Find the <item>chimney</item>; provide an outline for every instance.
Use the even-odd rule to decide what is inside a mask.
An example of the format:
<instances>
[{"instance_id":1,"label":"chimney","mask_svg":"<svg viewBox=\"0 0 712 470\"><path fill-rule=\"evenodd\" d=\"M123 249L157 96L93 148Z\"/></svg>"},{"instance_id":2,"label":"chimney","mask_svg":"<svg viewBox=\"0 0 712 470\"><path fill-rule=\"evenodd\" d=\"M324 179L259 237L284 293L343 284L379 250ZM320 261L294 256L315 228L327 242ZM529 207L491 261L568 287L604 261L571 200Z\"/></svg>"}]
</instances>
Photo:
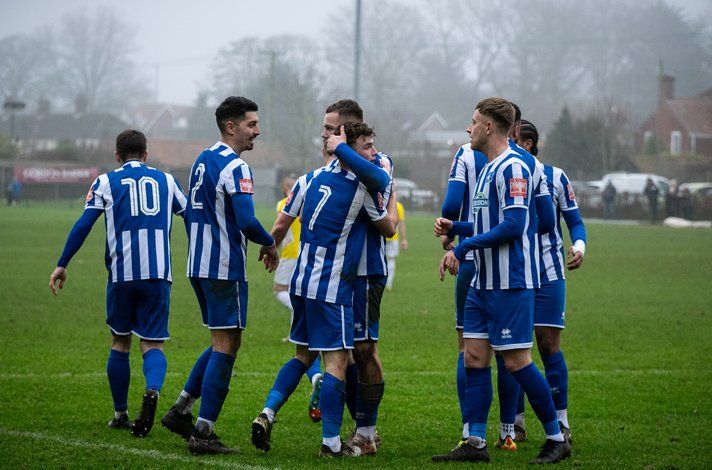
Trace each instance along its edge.
<instances>
[{"instance_id":1,"label":"chimney","mask_svg":"<svg viewBox=\"0 0 712 470\"><path fill-rule=\"evenodd\" d=\"M662 107L666 101L674 98L674 77L669 75L665 75L661 74L659 78L658 101L658 108Z\"/></svg>"}]
</instances>

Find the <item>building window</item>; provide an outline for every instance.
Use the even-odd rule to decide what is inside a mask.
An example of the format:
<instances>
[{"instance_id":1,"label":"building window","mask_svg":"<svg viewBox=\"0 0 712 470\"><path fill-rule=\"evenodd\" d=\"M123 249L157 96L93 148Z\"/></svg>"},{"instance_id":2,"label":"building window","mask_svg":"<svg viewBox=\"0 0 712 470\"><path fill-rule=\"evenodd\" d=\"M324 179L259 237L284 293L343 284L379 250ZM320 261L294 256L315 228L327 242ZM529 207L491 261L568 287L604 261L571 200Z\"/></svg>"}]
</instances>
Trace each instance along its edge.
<instances>
[{"instance_id":1,"label":"building window","mask_svg":"<svg viewBox=\"0 0 712 470\"><path fill-rule=\"evenodd\" d=\"M671 131L670 150L671 155L679 155L681 152L681 131Z\"/></svg>"}]
</instances>

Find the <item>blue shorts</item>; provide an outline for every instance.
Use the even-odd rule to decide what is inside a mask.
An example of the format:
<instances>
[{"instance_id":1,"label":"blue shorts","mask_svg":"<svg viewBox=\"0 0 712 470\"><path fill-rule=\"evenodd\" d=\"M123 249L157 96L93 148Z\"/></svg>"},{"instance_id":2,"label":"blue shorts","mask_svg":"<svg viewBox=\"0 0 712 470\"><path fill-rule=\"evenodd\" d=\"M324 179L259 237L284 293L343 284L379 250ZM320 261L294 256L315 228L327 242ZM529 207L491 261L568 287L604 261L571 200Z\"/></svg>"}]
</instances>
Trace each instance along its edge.
<instances>
[{"instance_id":1,"label":"blue shorts","mask_svg":"<svg viewBox=\"0 0 712 470\"><path fill-rule=\"evenodd\" d=\"M126 336L132 333L142 339L156 341L161 341L169 339L168 324L171 284L168 280L157 279L122 282L111 282L107 284L106 297L106 323L110 328L113 334L120 336Z\"/></svg>"},{"instance_id":2,"label":"blue shorts","mask_svg":"<svg viewBox=\"0 0 712 470\"><path fill-rule=\"evenodd\" d=\"M535 292L532 289L484 290L473 288L469 291L465 308L463 337L467 338L488 339L494 350L525 349L532 347L533 314Z\"/></svg>"},{"instance_id":3,"label":"blue shorts","mask_svg":"<svg viewBox=\"0 0 712 470\"><path fill-rule=\"evenodd\" d=\"M386 284L387 276L374 275L372 276L358 276L354 283L353 305L354 327L354 341L377 341L379 336L379 325L381 301Z\"/></svg>"},{"instance_id":4,"label":"blue shorts","mask_svg":"<svg viewBox=\"0 0 712 470\"><path fill-rule=\"evenodd\" d=\"M542 283L540 288L536 289L534 311L534 326L543 326L563 329L565 326L566 285L565 280L557 280L557 281L546 283Z\"/></svg>"},{"instance_id":5,"label":"blue shorts","mask_svg":"<svg viewBox=\"0 0 712 470\"><path fill-rule=\"evenodd\" d=\"M213 329L227 329L236 328L244 330L246 326L248 297L248 282L198 278L190 277L190 282L195 292L201 311L203 325Z\"/></svg>"},{"instance_id":6,"label":"blue shorts","mask_svg":"<svg viewBox=\"0 0 712 470\"><path fill-rule=\"evenodd\" d=\"M293 343L305 346L312 351L331 351L345 349L353 349L354 342L353 309L349 306L310 299L290 294L293 310L292 322L289 340Z\"/></svg>"},{"instance_id":7,"label":"blue shorts","mask_svg":"<svg viewBox=\"0 0 712 470\"><path fill-rule=\"evenodd\" d=\"M456 283L455 297L456 309L456 330L463 330L463 320L466 301L472 280L476 271L475 265L473 260L467 260L460 263Z\"/></svg>"}]
</instances>

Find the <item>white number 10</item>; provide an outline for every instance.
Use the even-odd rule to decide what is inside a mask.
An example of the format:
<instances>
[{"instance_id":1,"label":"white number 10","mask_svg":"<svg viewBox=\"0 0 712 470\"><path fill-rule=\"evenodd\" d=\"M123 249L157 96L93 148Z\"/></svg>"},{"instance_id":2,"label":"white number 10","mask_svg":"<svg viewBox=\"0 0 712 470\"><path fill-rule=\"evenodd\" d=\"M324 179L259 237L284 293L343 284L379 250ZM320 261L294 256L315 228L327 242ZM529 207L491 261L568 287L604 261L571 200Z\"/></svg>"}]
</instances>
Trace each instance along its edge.
<instances>
[{"instance_id":1,"label":"white number 10","mask_svg":"<svg viewBox=\"0 0 712 470\"><path fill-rule=\"evenodd\" d=\"M121 179L121 185L129 185L130 208L131 216L139 216L139 211L145 215L152 216L157 214L160 209L159 186L157 181L150 177L145 176L140 178L137 183L135 179L127 178ZM151 186L151 194L150 207L149 204L147 186Z\"/></svg>"},{"instance_id":2,"label":"white number 10","mask_svg":"<svg viewBox=\"0 0 712 470\"><path fill-rule=\"evenodd\" d=\"M332 193L331 188L322 184L319 188L319 191L323 193L323 195L320 201L314 211L308 226L309 230L312 230L316 220L327 201Z\"/></svg>"}]
</instances>

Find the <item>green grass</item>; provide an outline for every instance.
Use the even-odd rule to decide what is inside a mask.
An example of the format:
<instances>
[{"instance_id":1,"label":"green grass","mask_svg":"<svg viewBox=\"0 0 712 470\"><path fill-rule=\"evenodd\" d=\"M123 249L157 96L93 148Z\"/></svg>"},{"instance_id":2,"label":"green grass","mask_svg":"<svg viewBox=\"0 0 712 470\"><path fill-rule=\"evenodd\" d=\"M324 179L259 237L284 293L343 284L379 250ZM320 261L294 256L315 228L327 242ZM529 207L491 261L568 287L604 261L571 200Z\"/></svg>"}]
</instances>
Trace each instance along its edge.
<instances>
[{"instance_id":1,"label":"green grass","mask_svg":"<svg viewBox=\"0 0 712 470\"><path fill-rule=\"evenodd\" d=\"M304 468L327 466L415 468L430 464L430 455L448 450L456 443L460 429L455 384L456 339L453 329L453 280L437 281L437 263L442 253L432 234L432 218L417 216L408 219L411 248L399 257L395 289L384 296L380 348L386 375L386 391L378 423L384 442L377 457L345 462L324 462L317 459L321 428L307 420L306 402L309 389L305 380L281 412L273 433L273 450L264 455L250 445L250 422L259 411L279 367L294 351L279 340L288 332L289 316L271 295L272 278L257 265L254 245L250 253L250 303L248 321L231 386L217 429L224 441L242 448L241 456L193 458L181 441L158 425L145 440L105 428L113 410L104 371L110 340L104 321L105 272L103 223L99 223L70 266L68 283L56 299L47 291L48 278L79 209L59 204L34 207L0 208L0 466L25 468L132 467L165 468L220 465ZM712 365L712 285L709 278L712 261L712 233L701 230L676 230L662 227L590 225L587 257L582 269L569 275L567 321L563 344L570 370L570 413L575 454L563 467L699 468L712 466L712 445L706 434L712 426ZM195 298L184 276L186 240L180 224L173 233L174 275L170 329L173 338L165 347L170 367L158 411L159 416L171 405L198 353L209 343L208 331L201 327ZM514 454L490 451L495 467L521 466L534 456L544 435L530 409L527 418L531 439ZM133 374L129 408L134 416L140 403L143 381L139 352L131 354ZM495 439L499 413L494 403L487 432L491 442ZM268 209L259 212L266 226L274 219ZM352 425L347 417L344 432Z\"/></svg>"}]
</instances>

